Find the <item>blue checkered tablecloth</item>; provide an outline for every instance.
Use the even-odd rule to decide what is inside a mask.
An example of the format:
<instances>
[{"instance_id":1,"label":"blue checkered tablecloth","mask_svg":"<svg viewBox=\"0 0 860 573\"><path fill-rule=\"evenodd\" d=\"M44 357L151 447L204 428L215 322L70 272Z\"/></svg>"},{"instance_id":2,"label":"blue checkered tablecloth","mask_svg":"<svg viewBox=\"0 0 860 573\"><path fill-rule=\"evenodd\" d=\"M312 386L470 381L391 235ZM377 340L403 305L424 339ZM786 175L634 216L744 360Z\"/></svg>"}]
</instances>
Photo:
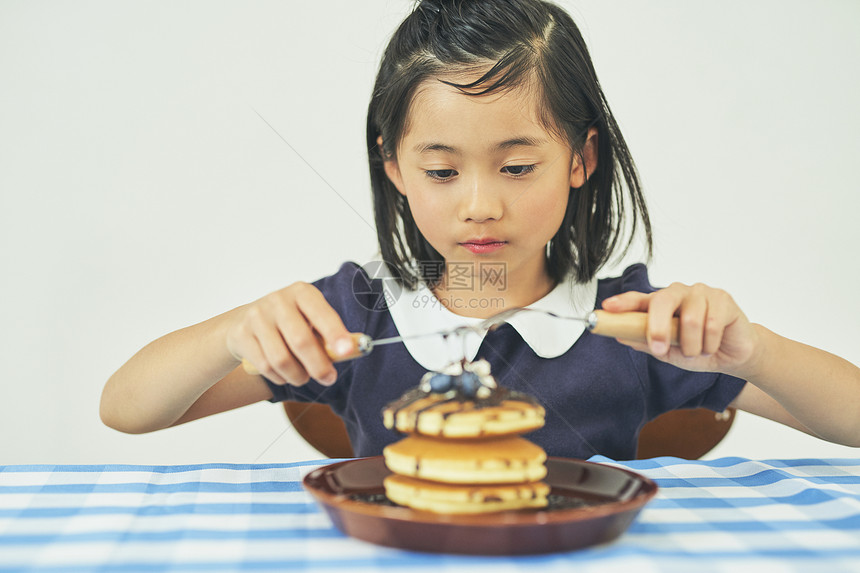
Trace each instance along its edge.
<instances>
[{"instance_id":1,"label":"blue checkered tablecloth","mask_svg":"<svg viewBox=\"0 0 860 573\"><path fill-rule=\"evenodd\" d=\"M591 460L625 467L656 480L661 490L623 536L615 542L578 551L527 557L477 557L415 553L377 546L342 535L302 489L301 478L309 471L332 460L286 464L155 466L112 465L0 466L0 571L170 571L301 570L350 572L365 571L488 571L667 572L860 572L860 459L749 460L729 457L711 461L685 461L670 457L619 463L600 457Z\"/></svg>"}]
</instances>

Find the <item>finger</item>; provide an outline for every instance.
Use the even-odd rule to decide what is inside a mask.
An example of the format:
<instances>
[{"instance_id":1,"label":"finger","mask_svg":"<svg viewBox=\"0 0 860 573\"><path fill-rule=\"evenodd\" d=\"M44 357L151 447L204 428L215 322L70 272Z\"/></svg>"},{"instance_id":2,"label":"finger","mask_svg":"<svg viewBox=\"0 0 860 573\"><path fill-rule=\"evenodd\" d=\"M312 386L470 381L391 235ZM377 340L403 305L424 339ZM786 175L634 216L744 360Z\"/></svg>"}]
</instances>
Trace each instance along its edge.
<instances>
[{"instance_id":1,"label":"finger","mask_svg":"<svg viewBox=\"0 0 860 573\"><path fill-rule=\"evenodd\" d=\"M646 337L649 344L650 352L656 356L664 356L670 351L672 319L681 306L688 287L679 283L675 283L669 287L652 293L648 307L648 328Z\"/></svg>"},{"instance_id":2,"label":"finger","mask_svg":"<svg viewBox=\"0 0 860 573\"><path fill-rule=\"evenodd\" d=\"M229 331L226 340L226 345L229 352L236 360L240 362L243 369L248 375L260 375L261 373L258 367L264 360L264 355L248 323L242 323ZM270 381L279 384L287 383L279 377L276 377Z\"/></svg>"},{"instance_id":3,"label":"finger","mask_svg":"<svg viewBox=\"0 0 860 573\"><path fill-rule=\"evenodd\" d=\"M299 386L303 385L309 380L309 374L288 346L280 331L274 327L270 327L257 335L257 339L263 352L265 363L261 371L267 378L269 373L273 373L292 385Z\"/></svg>"},{"instance_id":4,"label":"finger","mask_svg":"<svg viewBox=\"0 0 860 573\"><path fill-rule=\"evenodd\" d=\"M277 316L277 322L278 328L282 334L289 350L310 377L324 385L330 385L334 383L337 377L337 372L331 359L325 351L321 340L302 316L297 317Z\"/></svg>"},{"instance_id":5,"label":"finger","mask_svg":"<svg viewBox=\"0 0 860 573\"><path fill-rule=\"evenodd\" d=\"M725 329L729 322L731 310L730 301L727 296L722 295L722 291L717 291L716 295L709 300L709 309L704 328L703 354L710 355L716 354L719 350L721 346Z\"/></svg>"},{"instance_id":6,"label":"finger","mask_svg":"<svg viewBox=\"0 0 860 573\"><path fill-rule=\"evenodd\" d=\"M633 349L640 352L650 353L650 349L647 343L636 340L630 339L616 338L615 340L620 343Z\"/></svg>"},{"instance_id":7,"label":"finger","mask_svg":"<svg viewBox=\"0 0 860 573\"><path fill-rule=\"evenodd\" d=\"M643 311L647 311L651 294L633 291L629 291L606 299L602 303L602 308L607 311L614 312Z\"/></svg>"},{"instance_id":8,"label":"finger","mask_svg":"<svg viewBox=\"0 0 860 573\"><path fill-rule=\"evenodd\" d=\"M694 285L689 291L687 296L683 299L680 310L680 345L682 353L685 357L693 357L702 354L704 334L704 327L708 311L708 302L703 285Z\"/></svg>"},{"instance_id":9,"label":"finger","mask_svg":"<svg viewBox=\"0 0 860 573\"><path fill-rule=\"evenodd\" d=\"M325 346L337 356L347 356L355 352L355 341L337 313L331 306L319 290L311 286L311 288L302 291L297 295L296 302L300 311L316 331L322 336Z\"/></svg>"},{"instance_id":10,"label":"finger","mask_svg":"<svg viewBox=\"0 0 860 573\"><path fill-rule=\"evenodd\" d=\"M273 356L277 356L272 340L280 341L280 346L285 348L283 341L275 330L273 325L259 304L248 306L243 320L228 336L228 347L232 355L241 359L246 372L263 376L275 384L284 385L291 382L281 373L274 368ZM248 369L247 362L252 367Z\"/></svg>"},{"instance_id":11,"label":"finger","mask_svg":"<svg viewBox=\"0 0 860 573\"><path fill-rule=\"evenodd\" d=\"M243 358L243 366L247 372L266 377L270 381L278 385L283 385L288 384L288 381L272 368L269 362L266 358L257 338L252 336L252 343L243 345L238 351ZM250 369L244 366L246 361L252 368Z\"/></svg>"},{"instance_id":12,"label":"finger","mask_svg":"<svg viewBox=\"0 0 860 573\"><path fill-rule=\"evenodd\" d=\"M680 358L679 351L672 347L669 352L663 355L657 356L653 354L648 343L644 343L637 340L616 338L616 340L620 343L636 351L644 353L652 356L659 361L671 363Z\"/></svg>"}]
</instances>

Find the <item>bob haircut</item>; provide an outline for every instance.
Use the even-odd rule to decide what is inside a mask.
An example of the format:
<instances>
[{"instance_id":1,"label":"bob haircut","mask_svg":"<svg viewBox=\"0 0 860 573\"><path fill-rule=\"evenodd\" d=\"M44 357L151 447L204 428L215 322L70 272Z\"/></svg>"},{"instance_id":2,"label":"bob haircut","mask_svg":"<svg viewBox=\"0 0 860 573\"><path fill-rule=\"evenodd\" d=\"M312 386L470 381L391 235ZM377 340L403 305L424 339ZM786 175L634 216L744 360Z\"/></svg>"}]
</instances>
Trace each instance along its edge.
<instances>
[{"instance_id":1,"label":"bob haircut","mask_svg":"<svg viewBox=\"0 0 860 573\"><path fill-rule=\"evenodd\" d=\"M565 142L583 160L582 150L589 127L596 127L598 144L596 169L581 188L571 188L564 219L548 248L548 272L556 284L571 273L578 282L588 282L618 250L621 257L631 245L639 223L644 227L648 256L652 253L651 227L635 166L600 86L582 36L570 16L559 7L542 0L422 0L395 31L383 55L368 110L366 132L377 235L383 260L400 283L414 289L421 280L433 287L440 279L443 259L418 230L405 197L399 193L384 172L384 160L396 158L397 145L405 131L410 105L420 83L435 79L460 89L465 95L479 95L521 87L533 87L542 126ZM478 80L468 84L445 82L440 77L456 72L488 69ZM382 136L382 150L376 142ZM431 275L426 269L438 269Z\"/></svg>"}]
</instances>

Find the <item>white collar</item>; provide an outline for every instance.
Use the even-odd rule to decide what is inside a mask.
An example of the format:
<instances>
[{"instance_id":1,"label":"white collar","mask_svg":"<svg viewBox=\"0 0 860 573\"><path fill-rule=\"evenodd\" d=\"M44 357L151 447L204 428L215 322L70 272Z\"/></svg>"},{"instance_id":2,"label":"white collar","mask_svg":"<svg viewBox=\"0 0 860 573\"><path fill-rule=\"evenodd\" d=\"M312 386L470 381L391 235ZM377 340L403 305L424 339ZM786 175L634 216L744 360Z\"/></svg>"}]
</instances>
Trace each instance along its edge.
<instances>
[{"instance_id":1,"label":"white collar","mask_svg":"<svg viewBox=\"0 0 860 573\"><path fill-rule=\"evenodd\" d=\"M479 324L483 319L466 317L455 314L442 305L433 292L422 282L416 290L403 289L392 303L389 297L388 308L399 334L404 337L449 330L465 325L472 326ZM543 358L556 358L571 348L585 330L584 322L557 319L543 314L526 312L514 315L506 321L514 328L537 355ZM468 360L474 360L485 335L473 333L462 337L460 342L452 338L447 341L442 336L430 336L406 339L403 343L413 358L427 370L440 371L453 360L465 355ZM568 277L545 296L527 307L549 311L561 316L584 317L594 309L597 295L597 279L581 285ZM388 278L393 281L390 274L385 277L379 276L387 273L387 267L378 260L363 265L366 270L372 269L374 278Z\"/></svg>"}]
</instances>

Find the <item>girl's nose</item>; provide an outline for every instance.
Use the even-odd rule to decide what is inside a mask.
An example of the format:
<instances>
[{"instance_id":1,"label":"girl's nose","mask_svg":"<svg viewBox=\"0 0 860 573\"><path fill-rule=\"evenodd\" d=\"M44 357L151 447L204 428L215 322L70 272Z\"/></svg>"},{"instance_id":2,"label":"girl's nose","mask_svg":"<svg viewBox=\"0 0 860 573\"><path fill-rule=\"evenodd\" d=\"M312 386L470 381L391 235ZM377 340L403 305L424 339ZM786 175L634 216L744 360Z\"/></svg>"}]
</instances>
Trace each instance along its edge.
<instances>
[{"instance_id":1,"label":"girl's nose","mask_svg":"<svg viewBox=\"0 0 860 573\"><path fill-rule=\"evenodd\" d=\"M492 188L492 184L484 181L476 176L463 191L463 196L459 208L459 218L464 221L483 222L489 220L497 220L502 217L504 210L503 202L497 191Z\"/></svg>"}]
</instances>

